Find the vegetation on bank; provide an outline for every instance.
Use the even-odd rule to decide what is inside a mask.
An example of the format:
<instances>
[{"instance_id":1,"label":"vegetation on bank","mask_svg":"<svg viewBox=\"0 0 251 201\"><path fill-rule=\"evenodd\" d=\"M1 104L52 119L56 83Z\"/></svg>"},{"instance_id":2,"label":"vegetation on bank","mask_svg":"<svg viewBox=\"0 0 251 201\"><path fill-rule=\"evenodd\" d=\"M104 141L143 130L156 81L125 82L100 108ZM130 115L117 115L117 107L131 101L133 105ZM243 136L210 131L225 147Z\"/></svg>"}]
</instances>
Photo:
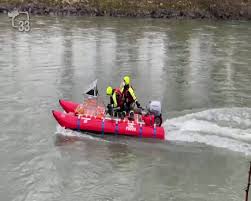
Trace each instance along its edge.
<instances>
[{"instance_id":1,"label":"vegetation on bank","mask_svg":"<svg viewBox=\"0 0 251 201\"><path fill-rule=\"evenodd\" d=\"M51 15L82 15L105 16L123 16L144 17L167 18L205 18L228 19L247 19L251 20L251 0L0 0L0 12L6 12L14 9L15 8L28 11L34 14Z\"/></svg>"}]
</instances>

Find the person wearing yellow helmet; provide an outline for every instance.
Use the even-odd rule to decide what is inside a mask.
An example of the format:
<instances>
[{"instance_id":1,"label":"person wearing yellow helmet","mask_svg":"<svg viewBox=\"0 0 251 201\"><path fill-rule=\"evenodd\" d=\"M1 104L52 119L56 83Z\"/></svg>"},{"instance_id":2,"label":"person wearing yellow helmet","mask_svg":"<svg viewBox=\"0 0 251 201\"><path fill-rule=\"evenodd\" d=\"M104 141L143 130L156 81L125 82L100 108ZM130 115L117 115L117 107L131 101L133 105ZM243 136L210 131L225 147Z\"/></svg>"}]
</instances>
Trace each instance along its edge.
<instances>
[{"instance_id":1,"label":"person wearing yellow helmet","mask_svg":"<svg viewBox=\"0 0 251 201\"><path fill-rule=\"evenodd\" d=\"M125 85L129 85L130 83L130 77L129 76L125 76L123 79L125 83Z\"/></svg>"},{"instance_id":2,"label":"person wearing yellow helmet","mask_svg":"<svg viewBox=\"0 0 251 201\"><path fill-rule=\"evenodd\" d=\"M125 76L123 79L121 87L121 92L123 96L124 103L126 111L131 113L131 112L134 108L135 106L135 102L138 108L140 108L140 105L138 101L133 88L130 83L130 78L129 76Z\"/></svg>"},{"instance_id":3,"label":"person wearing yellow helmet","mask_svg":"<svg viewBox=\"0 0 251 201\"><path fill-rule=\"evenodd\" d=\"M114 110L119 111L121 111L123 107L122 94L119 88L115 88L114 90L111 86L108 86L106 90L106 93L109 97L110 95L110 102L107 107L108 107L108 112L111 116L113 112L110 112Z\"/></svg>"},{"instance_id":4,"label":"person wearing yellow helmet","mask_svg":"<svg viewBox=\"0 0 251 201\"><path fill-rule=\"evenodd\" d=\"M106 90L106 94L110 96L112 95L113 89L111 86L108 86Z\"/></svg>"}]
</instances>

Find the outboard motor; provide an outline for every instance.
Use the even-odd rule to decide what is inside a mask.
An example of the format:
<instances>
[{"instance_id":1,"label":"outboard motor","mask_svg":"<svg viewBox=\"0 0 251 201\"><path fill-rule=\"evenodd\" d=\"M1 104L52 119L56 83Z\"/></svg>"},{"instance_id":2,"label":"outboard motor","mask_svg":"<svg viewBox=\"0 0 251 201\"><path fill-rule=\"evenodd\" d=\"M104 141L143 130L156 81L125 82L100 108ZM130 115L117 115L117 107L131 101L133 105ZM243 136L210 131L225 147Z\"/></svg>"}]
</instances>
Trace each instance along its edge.
<instances>
[{"instance_id":1,"label":"outboard motor","mask_svg":"<svg viewBox=\"0 0 251 201\"><path fill-rule=\"evenodd\" d=\"M147 110L149 114L154 115L154 122L156 125L157 126L161 126L162 122L161 106L161 102L159 101L150 101L147 107Z\"/></svg>"}]
</instances>

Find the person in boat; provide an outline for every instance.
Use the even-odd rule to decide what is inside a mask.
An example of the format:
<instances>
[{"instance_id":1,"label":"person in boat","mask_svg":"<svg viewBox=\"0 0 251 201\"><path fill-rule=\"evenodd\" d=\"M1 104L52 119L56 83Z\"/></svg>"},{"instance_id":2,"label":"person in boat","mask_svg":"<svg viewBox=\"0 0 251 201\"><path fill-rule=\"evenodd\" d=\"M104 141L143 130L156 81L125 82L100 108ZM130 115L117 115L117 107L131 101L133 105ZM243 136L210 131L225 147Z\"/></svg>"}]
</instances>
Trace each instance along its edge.
<instances>
[{"instance_id":1,"label":"person in boat","mask_svg":"<svg viewBox=\"0 0 251 201\"><path fill-rule=\"evenodd\" d=\"M110 102L107 107L108 109L108 113L112 116L121 116L123 112L123 96L119 88L115 88L114 90L111 86L108 86L106 90L106 93L109 97L110 95Z\"/></svg>"},{"instance_id":2,"label":"person in boat","mask_svg":"<svg viewBox=\"0 0 251 201\"><path fill-rule=\"evenodd\" d=\"M132 119L134 115L135 103L137 107L140 108L140 103L138 101L133 88L130 83L130 78L129 76L125 76L123 79L120 89L121 92L123 97L123 104L126 112L130 114L129 115Z\"/></svg>"}]
</instances>

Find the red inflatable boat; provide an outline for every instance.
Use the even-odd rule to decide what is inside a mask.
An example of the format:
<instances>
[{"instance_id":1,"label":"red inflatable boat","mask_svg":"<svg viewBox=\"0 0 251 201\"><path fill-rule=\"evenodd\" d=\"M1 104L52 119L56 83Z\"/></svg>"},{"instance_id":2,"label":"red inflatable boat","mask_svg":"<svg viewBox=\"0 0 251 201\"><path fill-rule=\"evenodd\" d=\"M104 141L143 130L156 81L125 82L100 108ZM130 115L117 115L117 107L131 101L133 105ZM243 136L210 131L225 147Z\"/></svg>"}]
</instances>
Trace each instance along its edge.
<instances>
[{"instance_id":1,"label":"red inflatable boat","mask_svg":"<svg viewBox=\"0 0 251 201\"><path fill-rule=\"evenodd\" d=\"M161 127L161 123L156 125L156 121L153 119L157 116L151 113L141 114L134 114L134 121L130 121L126 116L123 120L119 118L111 117L106 115L104 104L100 101L98 97L90 98L86 100L81 104L70 101L60 100L59 102L65 112L56 111L52 111L53 114L58 123L63 127L74 130L85 131L102 134L102 135L107 134L122 135L133 136L137 137L150 138L165 139L165 132L163 127ZM75 111L81 111L81 114Z\"/></svg>"}]
</instances>

